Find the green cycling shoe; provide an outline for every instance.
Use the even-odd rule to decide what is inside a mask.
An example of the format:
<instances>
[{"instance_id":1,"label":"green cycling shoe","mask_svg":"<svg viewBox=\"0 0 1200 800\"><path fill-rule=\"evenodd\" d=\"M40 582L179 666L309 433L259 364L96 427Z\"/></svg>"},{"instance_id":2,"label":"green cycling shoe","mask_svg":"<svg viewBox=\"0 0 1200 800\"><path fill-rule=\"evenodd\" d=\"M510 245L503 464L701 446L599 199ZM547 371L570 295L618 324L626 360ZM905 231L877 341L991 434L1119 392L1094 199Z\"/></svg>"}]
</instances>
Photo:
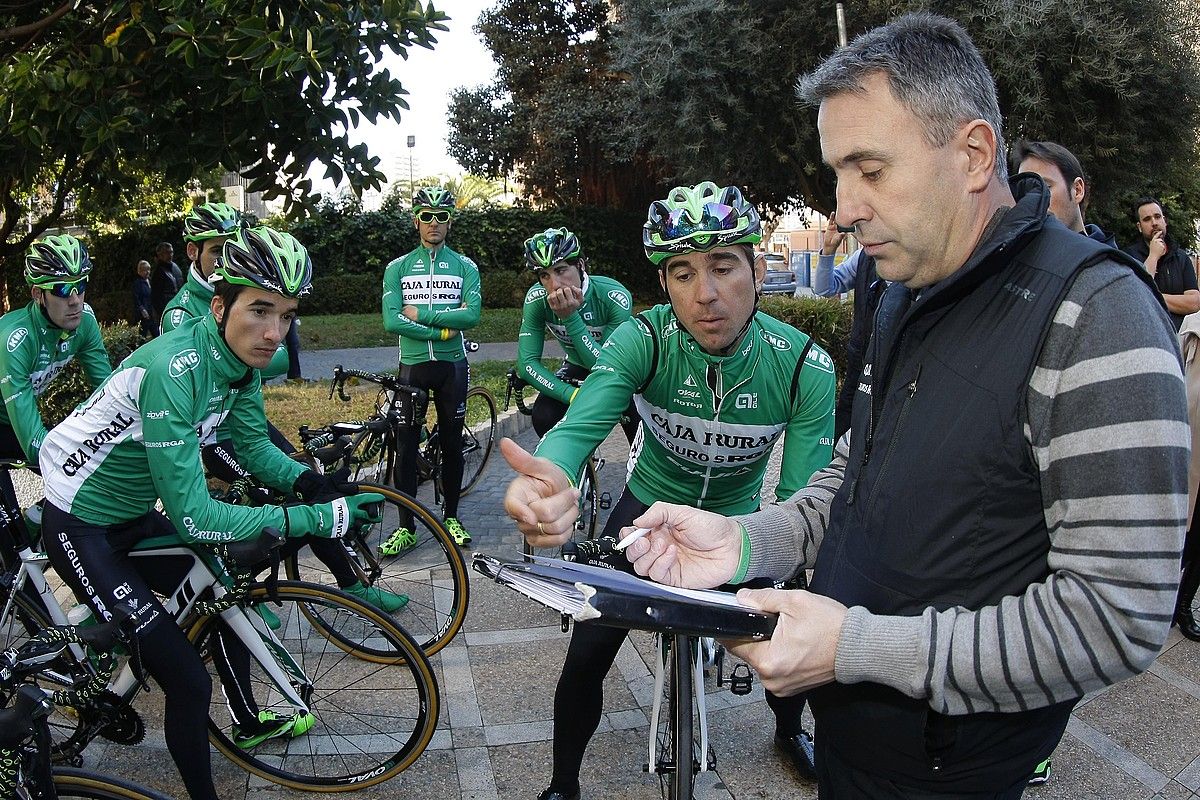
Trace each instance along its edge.
<instances>
[{"instance_id":1,"label":"green cycling shoe","mask_svg":"<svg viewBox=\"0 0 1200 800\"><path fill-rule=\"evenodd\" d=\"M402 594L398 594L386 591L373 586L366 586L360 581L353 585L342 589L349 594L386 613L392 613L405 607L409 601L409 596Z\"/></svg>"},{"instance_id":2,"label":"green cycling shoe","mask_svg":"<svg viewBox=\"0 0 1200 800\"><path fill-rule=\"evenodd\" d=\"M310 713L298 713L289 717L283 717L270 710L259 711L257 724L251 729L243 730L237 725L232 726L231 737L236 746L244 750L252 749L268 739L283 737L295 738L308 732L315 723L315 717Z\"/></svg>"},{"instance_id":3,"label":"green cycling shoe","mask_svg":"<svg viewBox=\"0 0 1200 800\"><path fill-rule=\"evenodd\" d=\"M458 546L463 546L467 545L471 542L472 538L470 534L462 525L457 518L449 517L445 519L445 527Z\"/></svg>"},{"instance_id":4,"label":"green cycling shoe","mask_svg":"<svg viewBox=\"0 0 1200 800\"><path fill-rule=\"evenodd\" d=\"M417 540L414 532L405 527L399 527L390 536L379 545L379 553L384 556L397 556L416 546Z\"/></svg>"}]
</instances>

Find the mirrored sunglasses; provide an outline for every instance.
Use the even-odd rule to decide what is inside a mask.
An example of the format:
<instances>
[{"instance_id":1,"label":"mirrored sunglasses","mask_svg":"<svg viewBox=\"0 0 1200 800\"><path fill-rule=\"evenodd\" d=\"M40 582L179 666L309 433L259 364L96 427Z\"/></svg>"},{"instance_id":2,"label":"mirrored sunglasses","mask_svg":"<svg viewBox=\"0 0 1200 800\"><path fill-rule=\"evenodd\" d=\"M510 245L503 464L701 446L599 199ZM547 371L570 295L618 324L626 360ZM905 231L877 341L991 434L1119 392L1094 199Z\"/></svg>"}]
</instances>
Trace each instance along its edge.
<instances>
[{"instance_id":1,"label":"mirrored sunglasses","mask_svg":"<svg viewBox=\"0 0 1200 800\"><path fill-rule=\"evenodd\" d=\"M451 216L451 212L447 210L436 210L424 209L416 213L417 219L423 223L430 224L435 222L439 224L444 224L450 220Z\"/></svg>"},{"instance_id":2,"label":"mirrored sunglasses","mask_svg":"<svg viewBox=\"0 0 1200 800\"><path fill-rule=\"evenodd\" d=\"M73 282L68 282L56 283L44 288L52 294L57 297L65 299L74 294L83 295L86 291L88 282L86 278Z\"/></svg>"},{"instance_id":3,"label":"mirrored sunglasses","mask_svg":"<svg viewBox=\"0 0 1200 800\"><path fill-rule=\"evenodd\" d=\"M671 212L663 226L662 239L672 240L688 236L697 232L717 232L736 229L739 217L737 210L730 206L718 203L707 203L703 206L701 218L695 221L687 209L677 209Z\"/></svg>"}]
</instances>

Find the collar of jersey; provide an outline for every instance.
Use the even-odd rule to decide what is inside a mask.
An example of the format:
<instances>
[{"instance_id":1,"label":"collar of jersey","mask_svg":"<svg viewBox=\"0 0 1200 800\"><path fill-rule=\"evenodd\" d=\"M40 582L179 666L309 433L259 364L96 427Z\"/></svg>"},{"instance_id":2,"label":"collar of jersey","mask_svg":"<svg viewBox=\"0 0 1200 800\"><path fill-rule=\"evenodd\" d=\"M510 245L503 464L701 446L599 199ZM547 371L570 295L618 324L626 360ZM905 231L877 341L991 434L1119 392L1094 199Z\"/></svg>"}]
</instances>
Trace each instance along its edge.
<instances>
[{"instance_id":1,"label":"collar of jersey","mask_svg":"<svg viewBox=\"0 0 1200 800\"><path fill-rule=\"evenodd\" d=\"M200 332L199 337L204 340L196 343L205 346L200 356L210 364L210 370L215 380L229 384L241 380L250 368L230 350L217 329L215 317L208 313L196 327Z\"/></svg>"},{"instance_id":2,"label":"collar of jersey","mask_svg":"<svg viewBox=\"0 0 1200 800\"><path fill-rule=\"evenodd\" d=\"M197 263L193 263L189 270L189 281L194 283L209 294L209 300L214 293L215 295L215 290L211 283L204 279L199 269Z\"/></svg>"},{"instance_id":3,"label":"collar of jersey","mask_svg":"<svg viewBox=\"0 0 1200 800\"><path fill-rule=\"evenodd\" d=\"M707 352L699 345L689 332L682 327L676 317L676 326L679 337L680 347L692 357L702 361L706 364L718 364L724 369L740 365L751 366L756 360L755 356L758 346L758 333L760 326L755 315L737 347L730 353L725 355L714 355Z\"/></svg>"}]
</instances>

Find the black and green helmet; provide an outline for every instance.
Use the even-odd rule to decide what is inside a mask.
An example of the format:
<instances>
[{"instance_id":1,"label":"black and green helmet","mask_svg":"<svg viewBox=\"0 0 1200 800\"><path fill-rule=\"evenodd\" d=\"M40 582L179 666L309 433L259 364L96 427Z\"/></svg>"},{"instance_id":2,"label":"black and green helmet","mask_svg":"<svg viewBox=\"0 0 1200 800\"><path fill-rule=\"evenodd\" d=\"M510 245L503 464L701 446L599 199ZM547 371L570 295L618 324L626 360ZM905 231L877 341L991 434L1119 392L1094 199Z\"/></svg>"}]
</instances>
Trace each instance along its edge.
<instances>
[{"instance_id":1,"label":"black and green helmet","mask_svg":"<svg viewBox=\"0 0 1200 800\"><path fill-rule=\"evenodd\" d=\"M414 195L412 201L412 208L414 212L426 209L443 209L452 211L456 210L456 199L450 190L439 186L421 187Z\"/></svg>"},{"instance_id":2,"label":"black and green helmet","mask_svg":"<svg viewBox=\"0 0 1200 800\"><path fill-rule=\"evenodd\" d=\"M650 206L647 220L643 227L643 245L648 259L656 265L673 255L689 252L706 252L715 248L741 244L756 244L762 239L761 222L757 210L745 200L737 186L720 187L708 180L693 187L675 187L665 200L654 201Z\"/></svg>"},{"instance_id":3,"label":"black and green helmet","mask_svg":"<svg viewBox=\"0 0 1200 800\"><path fill-rule=\"evenodd\" d=\"M87 278L93 266L85 246L79 239L67 234L49 236L32 244L26 253L24 274L27 285L41 287L62 283L73 283Z\"/></svg>"},{"instance_id":4,"label":"black and green helmet","mask_svg":"<svg viewBox=\"0 0 1200 800\"><path fill-rule=\"evenodd\" d=\"M236 285L250 286L294 298L304 296L311 290L312 264L306 249L291 234L264 227L243 228L225 242L213 276Z\"/></svg>"},{"instance_id":5,"label":"black and green helmet","mask_svg":"<svg viewBox=\"0 0 1200 800\"><path fill-rule=\"evenodd\" d=\"M190 242L197 242L221 236L229 236L242 226L242 218L237 209L225 203L206 203L193 208L184 221L184 239Z\"/></svg>"},{"instance_id":6,"label":"black and green helmet","mask_svg":"<svg viewBox=\"0 0 1200 800\"><path fill-rule=\"evenodd\" d=\"M548 229L527 239L524 244L524 255L526 267L533 271L549 269L560 261L576 262L584 256L578 239L573 233L565 228Z\"/></svg>"}]
</instances>

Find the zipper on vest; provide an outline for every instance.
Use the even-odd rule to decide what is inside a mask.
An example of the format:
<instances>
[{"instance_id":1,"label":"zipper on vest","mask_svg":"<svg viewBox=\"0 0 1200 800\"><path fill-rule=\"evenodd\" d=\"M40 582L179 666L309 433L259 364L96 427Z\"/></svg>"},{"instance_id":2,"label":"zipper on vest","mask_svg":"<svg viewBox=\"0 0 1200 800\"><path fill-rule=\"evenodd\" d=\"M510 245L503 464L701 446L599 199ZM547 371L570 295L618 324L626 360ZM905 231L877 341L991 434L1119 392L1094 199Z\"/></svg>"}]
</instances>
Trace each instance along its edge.
<instances>
[{"instance_id":1,"label":"zipper on vest","mask_svg":"<svg viewBox=\"0 0 1200 800\"><path fill-rule=\"evenodd\" d=\"M918 363L915 375L907 386L908 396L904 399L902 408L893 431L893 444L887 448L882 463L876 477L880 478L884 474L891 455L895 448L895 439L903 429L904 422L911 407L911 401L915 396L922 364ZM879 482L878 479L872 490L866 513L870 513L870 506L878 490Z\"/></svg>"}]
</instances>

